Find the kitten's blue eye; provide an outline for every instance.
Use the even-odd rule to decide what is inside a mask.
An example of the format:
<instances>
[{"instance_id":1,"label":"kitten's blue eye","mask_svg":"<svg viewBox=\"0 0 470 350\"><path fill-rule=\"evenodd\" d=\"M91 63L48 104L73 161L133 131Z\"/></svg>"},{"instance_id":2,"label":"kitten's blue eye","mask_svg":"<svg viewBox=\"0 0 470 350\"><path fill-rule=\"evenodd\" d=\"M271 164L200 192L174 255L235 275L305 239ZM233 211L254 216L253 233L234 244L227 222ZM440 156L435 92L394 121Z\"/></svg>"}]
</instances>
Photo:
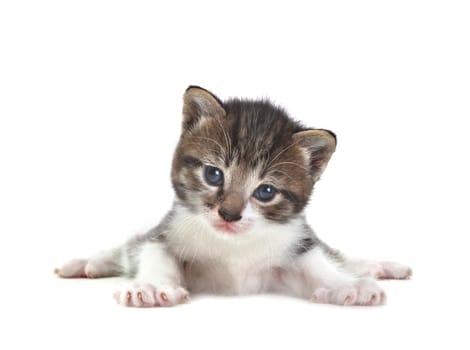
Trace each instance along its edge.
<instances>
[{"instance_id":1,"label":"kitten's blue eye","mask_svg":"<svg viewBox=\"0 0 470 350\"><path fill-rule=\"evenodd\" d=\"M219 186L223 184L224 177L223 176L223 171L218 168L210 166L205 166L204 171L204 176L207 183L212 186Z\"/></svg>"},{"instance_id":2,"label":"kitten's blue eye","mask_svg":"<svg viewBox=\"0 0 470 350\"><path fill-rule=\"evenodd\" d=\"M255 198L261 201L266 202L272 200L275 196L277 192L277 191L273 186L264 184L258 187L253 194Z\"/></svg>"}]
</instances>

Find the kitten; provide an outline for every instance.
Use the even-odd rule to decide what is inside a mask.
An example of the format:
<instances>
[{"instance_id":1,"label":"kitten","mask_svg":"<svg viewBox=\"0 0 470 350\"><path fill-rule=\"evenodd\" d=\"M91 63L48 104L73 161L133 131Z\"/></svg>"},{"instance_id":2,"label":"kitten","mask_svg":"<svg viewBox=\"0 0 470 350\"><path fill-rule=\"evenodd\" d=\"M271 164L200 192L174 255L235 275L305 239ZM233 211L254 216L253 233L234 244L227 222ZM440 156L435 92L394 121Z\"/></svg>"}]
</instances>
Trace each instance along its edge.
<instances>
[{"instance_id":1,"label":"kitten","mask_svg":"<svg viewBox=\"0 0 470 350\"><path fill-rule=\"evenodd\" d=\"M315 184L319 179L336 147L336 135L328 130L307 128L289 118L286 112L265 100L257 101L234 99L223 102L210 92L199 87L189 86L184 95L182 134L174 155L171 175L176 197L172 208L159 225L144 235L134 237L122 246L101 253L89 259L69 261L55 272L61 277L102 277L124 275L135 279L132 284L114 294L116 301L125 306L144 307L177 305L188 300L188 291L195 293L244 294L268 292L286 293L317 302L344 305L378 305L385 302L385 294L374 279L405 279L411 276L411 268L392 262L379 262L349 258L321 241L307 223L304 210Z\"/></svg>"}]
</instances>

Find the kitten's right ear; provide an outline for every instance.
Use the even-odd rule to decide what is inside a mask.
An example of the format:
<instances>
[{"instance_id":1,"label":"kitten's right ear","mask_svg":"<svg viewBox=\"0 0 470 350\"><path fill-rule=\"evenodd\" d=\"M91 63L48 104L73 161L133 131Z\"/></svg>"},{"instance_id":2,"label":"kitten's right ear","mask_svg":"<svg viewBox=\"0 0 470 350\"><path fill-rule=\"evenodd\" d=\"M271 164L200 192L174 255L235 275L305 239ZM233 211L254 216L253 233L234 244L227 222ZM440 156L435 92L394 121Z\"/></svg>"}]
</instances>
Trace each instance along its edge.
<instances>
[{"instance_id":1,"label":"kitten's right ear","mask_svg":"<svg viewBox=\"0 0 470 350\"><path fill-rule=\"evenodd\" d=\"M184 102L183 109L183 132L192 129L202 118L209 117L223 117L226 113L222 103L219 98L209 91L197 86L189 86L186 91L183 97Z\"/></svg>"}]
</instances>

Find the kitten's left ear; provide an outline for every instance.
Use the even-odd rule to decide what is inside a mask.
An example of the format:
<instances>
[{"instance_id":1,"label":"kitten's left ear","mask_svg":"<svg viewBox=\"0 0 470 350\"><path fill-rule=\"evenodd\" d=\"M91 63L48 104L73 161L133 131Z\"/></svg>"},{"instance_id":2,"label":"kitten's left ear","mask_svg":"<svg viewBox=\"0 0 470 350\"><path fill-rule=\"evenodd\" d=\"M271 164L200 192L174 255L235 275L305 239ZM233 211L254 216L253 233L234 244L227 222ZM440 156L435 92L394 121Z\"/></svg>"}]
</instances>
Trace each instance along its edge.
<instances>
[{"instance_id":1,"label":"kitten's left ear","mask_svg":"<svg viewBox=\"0 0 470 350\"><path fill-rule=\"evenodd\" d=\"M315 181L318 180L325 169L330 159L336 148L336 135L332 132L327 130L317 129L315 130L307 130L298 132L293 134L294 143L297 144L306 151L307 156L311 171Z\"/></svg>"},{"instance_id":2,"label":"kitten's left ear","mask_svg":"<svg viewBox=\"0 0 470 350\"><path fill-rule=\"evenodd\" d=\"M197 86L189 86L186 91L183 97L184 102L183 109L183 131L189 130L195 126L202 118L209 117L223 117L226 113L222 103L220 99L209 91Z\"/></svg>"}]
</instances>

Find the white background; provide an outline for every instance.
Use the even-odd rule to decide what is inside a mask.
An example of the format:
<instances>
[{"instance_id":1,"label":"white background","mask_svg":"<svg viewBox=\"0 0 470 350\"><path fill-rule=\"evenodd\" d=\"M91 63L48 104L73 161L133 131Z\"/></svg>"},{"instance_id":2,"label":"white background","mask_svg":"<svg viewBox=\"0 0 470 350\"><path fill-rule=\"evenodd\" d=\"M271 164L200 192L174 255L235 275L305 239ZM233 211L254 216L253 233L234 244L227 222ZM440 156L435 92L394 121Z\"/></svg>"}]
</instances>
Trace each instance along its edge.
<instances>
[{"instance_id":1,"label":"white background","mask_svg":"<svg viewBox=\"0 0 470 350\"><path fill-rule=\"evenodd\" d=\"M430 348L468 349L468 259L469 157L468 122L470 115L470 12L465 1L407 1L238 2L44 1L17 1L0 2L0 190L1 348L107 349L128 347L135 349L203 348L208 349L294 348L305 349L338 348L363 349ZM182 93L189 84L201 85L222 97L268 97L287 108L292 116L312 127L329 128L338 134L338 147L307 211L310 221L322 239L354 256L397 260L412 265L415 274L411 281L380 282L388 293L388 305L377 308L346 308L316 305L285 297L259 296L241 298L193 297L191 304L171 309L128 309L115 305L110 295L122 280L58 280L51 270L69 258L88 255L151 227L165 214L173 198L169 178L171 157L179 135Z\"/></svg>"}]
</instances>

